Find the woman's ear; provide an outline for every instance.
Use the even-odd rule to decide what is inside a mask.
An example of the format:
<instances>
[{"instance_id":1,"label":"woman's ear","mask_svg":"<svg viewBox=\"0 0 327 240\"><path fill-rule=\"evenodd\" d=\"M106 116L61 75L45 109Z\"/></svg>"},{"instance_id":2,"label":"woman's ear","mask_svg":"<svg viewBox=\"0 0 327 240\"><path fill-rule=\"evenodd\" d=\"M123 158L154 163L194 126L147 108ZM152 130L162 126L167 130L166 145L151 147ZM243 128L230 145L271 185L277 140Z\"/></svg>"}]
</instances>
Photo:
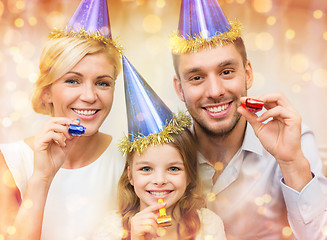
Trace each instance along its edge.
<instances>
[{"instance_id":1,"label":"woman's ear","mask_svg":"<svg viewBox=\"0 0 327 240\"><path fill-rule=\"evenodd\" d=\"M127 171L128 169L128 178L131 185L134 186L134 182L130 171L130 167L128 167Z\"/></svg>"},{"instance_id":2,"label":"woman's ear","mask_svg":"<svg viewBox=\"0 0 327 240\"><path fill-rule=\"evenodd\" d=\"M42 90L41 97L42 101L46 103L50 104L52 103L52 99L49 85L47 88L46 86L46 88Z\"/></svg>"}]
</instances>

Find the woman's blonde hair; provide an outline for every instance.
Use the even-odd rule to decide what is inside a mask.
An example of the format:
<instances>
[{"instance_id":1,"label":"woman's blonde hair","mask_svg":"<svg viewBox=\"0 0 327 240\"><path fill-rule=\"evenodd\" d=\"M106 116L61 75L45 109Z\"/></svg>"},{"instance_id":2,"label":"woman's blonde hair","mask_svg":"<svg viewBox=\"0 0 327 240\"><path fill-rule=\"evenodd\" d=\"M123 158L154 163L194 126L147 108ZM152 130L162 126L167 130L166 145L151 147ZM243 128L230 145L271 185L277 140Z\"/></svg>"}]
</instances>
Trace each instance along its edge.
<instances>
[{"instance_id":1,"label":"woman's blonde hair","mask_svg":"<svg viewBox=\"0 0 327 240\"><path fill-rule=\"evenodd\" d=\"M179 239L195 239L196 234L199 232L201 225L197 210L204 206L204 200L202 196L202 190L198 167L197 153L193 137L191 133L187 128L186 130L180 134L170 134L173 138L173 142L169 143L179 151L182 157L187 178L188 185L183 195L173 208L173 213L176 207L180 212L180 219L178 219L177 232ZM118 184L118 197L119 211L122 216L122 225L129 235L123 237L122 239L130 239L130 220L136 213L140 211L140 201L134 190L134 188L130 183L127 169L132 167L135 151L127 154L126 162L124 170ZM172 217L176 220L176 215Z\"/></svg>"},{"instance_id":2,"label":"woman's blonde hair","mask_svg":"<svg viewBox=\"0 0 327 240\"><path fill-rule=\"evenodd\" d=\"M88 54L92 54L103 53L113 65L115 70L114 78L116 79L121 69L120 55L116 48L108 43L108 45L96 40L77 38L79 37L63 37L56 39L49 39L46 43L41 55L39 68L40 70L40 74L33 87L31 102L32 102L32 106L35 112L48 115L52 115L53 107L51 103L45 103L42 99L42 94L45 89L75 66L80 60Z\"/></svg>"}]
</instances>

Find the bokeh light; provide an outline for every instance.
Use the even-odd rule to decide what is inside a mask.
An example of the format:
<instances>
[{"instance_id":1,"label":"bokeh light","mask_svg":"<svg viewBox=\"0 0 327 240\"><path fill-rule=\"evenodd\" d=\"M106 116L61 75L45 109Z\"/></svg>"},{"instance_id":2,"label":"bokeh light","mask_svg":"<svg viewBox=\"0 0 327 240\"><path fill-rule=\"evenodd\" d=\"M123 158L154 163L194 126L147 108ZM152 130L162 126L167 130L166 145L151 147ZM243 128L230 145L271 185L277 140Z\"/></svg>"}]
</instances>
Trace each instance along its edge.
<instances>
[{"instance_id":1,"label":"bokeh light","mask_svg":"<svg viewBox=\"0 0 327 240\"><path fill-rule=\"evenodd\" d=\"M164 0L157 0L156 3L157 7L160 8L164 8L166 4L166 1Z\"/></svg>"},{"instance_id":2,"label":"bokeh light","mask_svg":"<svg viewBox=\"0 0 327 240\"><path fill-rule=\"evenodd\" d=\"M256 11L260 13L266 13L272 10L272 0L254 0L253 2L253 6L255 10Z\"/></svg>"},{"instance_id":3,"label":"bokeh light","mask_svg":"<svg viewBox=\"0 0 327 240\"><path fill-rule=\"evenodd\" d=\"M15 18L14 25L18 28L22 28L23 27L25 22L24 21L22 18L17 18L16 20Z\"/></svg>"},{"instance_id":4,"label":"bokeh light","mask_svg":"<svg viewBox=\"0 0 327 240\"><path fill-rule=\"evenodd\" d=\"M12 122L10 118L6 117L2 119L2 126L6 128L10 127L12 124Z\"/></svg>"},{"instance_id":5,"label":"bokeh light","mask_svg":"<svg viewBox=\"0 0 327 240\"><path fill-rule=\"evenodd\" d=\"M312 79L315 84L319 87L327 87L327 69L323 69L322 68L318 69L313 72L313 76Z\"/></svg>"},{"instance_id":6,"label":"bokeh light","mask_svg":"<svg viewBox=\"0 0 327 240\"><path fill-rule=\"evenodd\" d=\"M29 199L25 199L22 203L24 208L25 207L27 209L28 209L32 208L33 204L33 201Z\"/></svg>"},{"instance_id":7,"label":"bokeh light","mask_svg":"<svg viewBox=\"0 0 327 240\"><path fill-rule=\"evenodd\" d=\"M35 16L31 16L30 18L29 16L28 22L31 26L35 26L37 23L38 22L36 17Z\"/></svg>"},{"instance_id":8,"label":"bokeh light","mask_svg":"<svg viewBox=\"0 0 327 240\"><path fill-rule=\"evenodd\" d=\"M237 0L235 1L239 4L244 4L246 0Z\"/></svg>"},{"instance_id":9,"label":"bokeh light","mask_svg":"<svg viewBox=\"0 0 327 240\"><path fill-rule=\"evenodd\" d=\"M167 232L165 228L161 227L158 227L157 231L157 235L160 237L161 237L165 236Z\"/></svg>"},{"instance_id":10,"label":"bokeh light","mask_svg":"<svg viewBox=\"0 0 327 240\"><path fill-rule=\"evenodd\" d=\"M216 197L216 194L212 193L214 192L209 192L206 197L207 201L211 202L215 201Z\"/></svg>"},{"instance_id":11,"label":"bokeh light","mask_svg":"<svg viewBox=\"0 0 327 240\"><path fill-rule=\"evenodd\" d=\"M24 10L25 6L25 2L22 0L17 0L16 3L16 8L19 10Z\"/></svg>"},{"instance_id":12,"label":"bokeh light","mask_svg":"<svg viewBox=\"0 0 327 240\"><path fill-rule=\"evenodd\" d=\"M324 40L326 40L327 42L327 32L324 32L323 35Z\"/></svg>"},{"instance_id":13,"label":"bokeh light","mask_svg":"<svg viewBox=\"0 0 327 240\"><path fill-rule=\"evenodd\" d=\"M3 182L4 184L5 185L10 188L15 188L16 186L15 181L13 179L11 174L9 170L6 170L1 177L2 184Z\"/></svg>"},{"instance_id":14,"label":"bokeh light","mask_svg":"<svg viewBox=\"0 0 327 240\"><path fill-rule=\"evenodd\" d=\"M313 17L317 19L319 19L323 17L323 11L321 10L315 10L313 13Z\"/></svg>"},{"instance_id":15,"label":"bokeh light","mask_svg":"<svg viewBox=\"0 0 327 240\"><path fill-rule=\"evenodd\" d=\"M205 235L204 240L214 240L215 239L214 236L210 235Z\"/></svg>"},{"instance_id":16,"label":"bokeh light","mask_svg":"<svg viewBox=\"0 0 327 240\"><path fill-rule=\"evenodd\" d=\"M66 20L64 16L61 12L55 11L53 11L49 13L46 19L47 25L48 23L49 28L55 28L53 27L59 28L59 29L64 27L66 23Z\"/></svg>"},{"instance_id":17,"label":"bokeh light","mask_svg":"<svg viewBox=\"0 0 327 240\"><path fill-rule=\"evenodd\" d=\"M284 238L288 238L291 237L292 233L292 229L288 226L285 226L282 230L282 234Z\"/></svg>"},{"instance_id":18,"label":"bokeh light","mask_svg":"<svg viewBox=\"0 0 327 240\"><path fill-rule=\"evenodd\" d=\"M224 168L224 164L221 162L216 162L214 165L216 171L222 171Z\"/></svg>"},{"instance_id":19,"label":"bokeh light","mask_svg":"<svg viewBox=\"0 0 327 240\"><path fill-rule=\"evenodd\" d=\"M323 226L321 231L323 235L323 236L327 237L327 226L325 226L327 225Z\"/></svg>"},{"instance_id":20,"label":"bokeh light","mask_svg":"<svg viewBox=\"0 0 327 240\"><path fill-rule=\"evenodd\" d=\"M156 33L160 31L162 26L162 22L159 16L151 14L149 14L144 18L143 25L145 32L152 33Z\"/></svg>"},{"instance_id":21,"label":"bokeh light","mask_svg":"<svg viewBox=\"0 0 327 240\"><path fill-rule=\"evenodd\" d=\"M296 54L291 57L291 59L290 64L291 68L294 72L301 73L306 72L308 69L309 65L309 61L307 57L305 55L301 54Z\"/></svg>"},{"instance_id":22,"label":"bokeh light","mask_svg":"<svg viewBox=\"0 0 327 240\"><path fill-rule=\"evenodd\" d=\"M312 75L308 72L304 72L306 73L302 74L302 80L306 82L310 81L312 79Z\"/></svg>"},{"instance_id":23,"label":"bokeh light","mask_svg":"<svg viewBox=\"0 0 327 240\"><path fill-rule=\"evenodd\" d=\"M302 89L302 87L298 84L293 84L291 89L293 93L300 93Z\"/></svg>"},{"instance_id":24,"label":"bokeh light","mask_svg":"<svg viewBox=\"0 0 327 240\"><path fill-rule=\"evenodd\" d=\"M267 19L267 24L270 25L274 25L276 22L276 17L274 16L269 16Z\"/></svg>"},{"instance_id":25,"label":"bokeh light","mask_svg":"<svg viewBox=\"0 0 327 240\"><path fill-rule=\"evenodd\" d=\"M7 229L7 233L10 235L14 235L16 232L16 228L13 226L9 226Z\"/></svg>"},{"instance_id":26,"label":"bokeh light","mask_svg":"<svg viewBox=\"0 0 327 240\"><path fill-rule=\"evenodd\" d=\"M263 51L267 51L271 49L274 45L274 39L270 33L266 32L261 32L263 33L259 33L256 37L256 41L255 42L257 46L257 48Z\"/></svg>"},{"instance_id":27,"label":"bokeh light","mask_svg":"<svg viewBox=\"0 0 327 240\"><path fill-rule=\"evenodd\" d=\"M285 33L286 40L287 39L293 39L295 36L295 31L292 29L288 29Z\"/></svg>"}]
</instances>

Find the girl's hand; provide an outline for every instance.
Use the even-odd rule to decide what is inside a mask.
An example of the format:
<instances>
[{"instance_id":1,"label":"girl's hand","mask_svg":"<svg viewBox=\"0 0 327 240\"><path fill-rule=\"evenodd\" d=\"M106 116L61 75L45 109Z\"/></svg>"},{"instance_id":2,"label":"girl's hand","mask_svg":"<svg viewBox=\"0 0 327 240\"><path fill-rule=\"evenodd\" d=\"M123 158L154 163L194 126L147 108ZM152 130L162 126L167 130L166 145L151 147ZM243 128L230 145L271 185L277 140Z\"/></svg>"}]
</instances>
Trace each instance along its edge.
<instances>
[{"instance_id":1,"label":"girl's hand","mask_svg":"<svg viewBox=\"0 0 327 240\"><path fill-rule=\"evenodd\" d=\"M34 141L34 174L42 178L47 181L52 181L53 178L65 161L69 151L76 140L76 138L71 136L68 132L68 128L69 124L76 124L75 122L67 118L63 118L53 117L48 121L40 132L35 136Z\"/></svg>"},{"instance_id":2,"label":"girl's hand","mask_svg":"<svg viewBox=\"0 0 327 240\"><path fill-rule=\"evenodd\" d=\"M155 237L158 237L157 232L158 229L157 218L159 215L158 210L166 205L166 203L157 203L155 204L150 206L146 208L134 215L131 219L131 240L140 240L151 239Z\"/></svg>"}]
</instances>

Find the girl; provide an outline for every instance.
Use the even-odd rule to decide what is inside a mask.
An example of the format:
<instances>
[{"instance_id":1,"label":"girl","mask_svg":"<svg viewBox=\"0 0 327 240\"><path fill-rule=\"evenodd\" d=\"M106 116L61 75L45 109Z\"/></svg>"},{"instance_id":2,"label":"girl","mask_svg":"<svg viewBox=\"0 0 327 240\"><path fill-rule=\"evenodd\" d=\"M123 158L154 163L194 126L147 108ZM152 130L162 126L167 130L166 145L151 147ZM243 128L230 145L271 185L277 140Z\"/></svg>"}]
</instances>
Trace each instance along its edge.
<instances>
[{"instance_id":1,"label":"girl","mask_svg":"<svg viewBox=\"0 0 327 240\"><path fill-rule=\"evenodd\" d=\"M122 239L187 239L225 239L224 228L222 222L218 216L211 211L203 207L205 202L201 196L201 191L196 148L192 135L188 129L190 122L189 117L182 114L172 117L168 108L158 99L152 99L157 97L153 91L140 76L135 80L128 79L138 75L123 56L124 63L125 89L129 89L133 94L139 92L150 94L144 97L147 101L140 99L136 102L137 97L130 94L125 95L128 108L128 112L133 112L137 117L142 113L144 118L139 117L129 118L129 139L123 139L121 146L123 151L127 153L125 168L118 185L118 191L119 213L109 213L105 221L93 238L95 240ZM172 219L171 226L166 228L159 227L157 221L159 209L164 207ZM165 123L163 127L154 128L155 122L150 122L153 115L157 122ZM131 86L143 86L144 90L131 90ZM160 122L157 117L163 112L168 114L161 114L164 118ZM158 131L154 130L149 134L144 133L149 129L159 129ZM158 203L158 199L163 199L164 203ZM156 103L148 108L148 104L152 105L151 100ZM152 115L144 116L152 110ZM129 75L127 71L134 71L134 73ZM133 98L135 102L131 102L129 98ZM132 133L138 132L137 137ZM137 81L141 84L133 84ZM130 104L137 104L137 107Z\"/></svg>"},{"instance_id":2,"label":"girl","mask_svg":"<svg viewBox=\"0 0 327 240\"><path fill-rule=\"evenodd\" d=\"M4 235L8 235L8 239L40 239L55 240L88 239L96 223L103 218L103 212L115 208L115 194L118 180L123 169L123 160L115 147L112 136L99 132L99 128L111 110L115 85L115 80L121 69L120 58L120 53L108 37L98 34L94 35L75 32L64 32L48 40L42 53L40 61L40 75L35 84L32 99L33 108L38 113L51 115L49 120L38 134L33 137L14 143L0 145L0 176L6 176L6 181L0 181L0 192L1 196L0 207L1 216L0 223L1 232L0 239ZM68 134L68 127L77 117L81 120L80 124L86 127L85 134L79 137L75 137ZM98 10L89 8L89 15L97 14Z\"/></svg>"}]
</instances>

